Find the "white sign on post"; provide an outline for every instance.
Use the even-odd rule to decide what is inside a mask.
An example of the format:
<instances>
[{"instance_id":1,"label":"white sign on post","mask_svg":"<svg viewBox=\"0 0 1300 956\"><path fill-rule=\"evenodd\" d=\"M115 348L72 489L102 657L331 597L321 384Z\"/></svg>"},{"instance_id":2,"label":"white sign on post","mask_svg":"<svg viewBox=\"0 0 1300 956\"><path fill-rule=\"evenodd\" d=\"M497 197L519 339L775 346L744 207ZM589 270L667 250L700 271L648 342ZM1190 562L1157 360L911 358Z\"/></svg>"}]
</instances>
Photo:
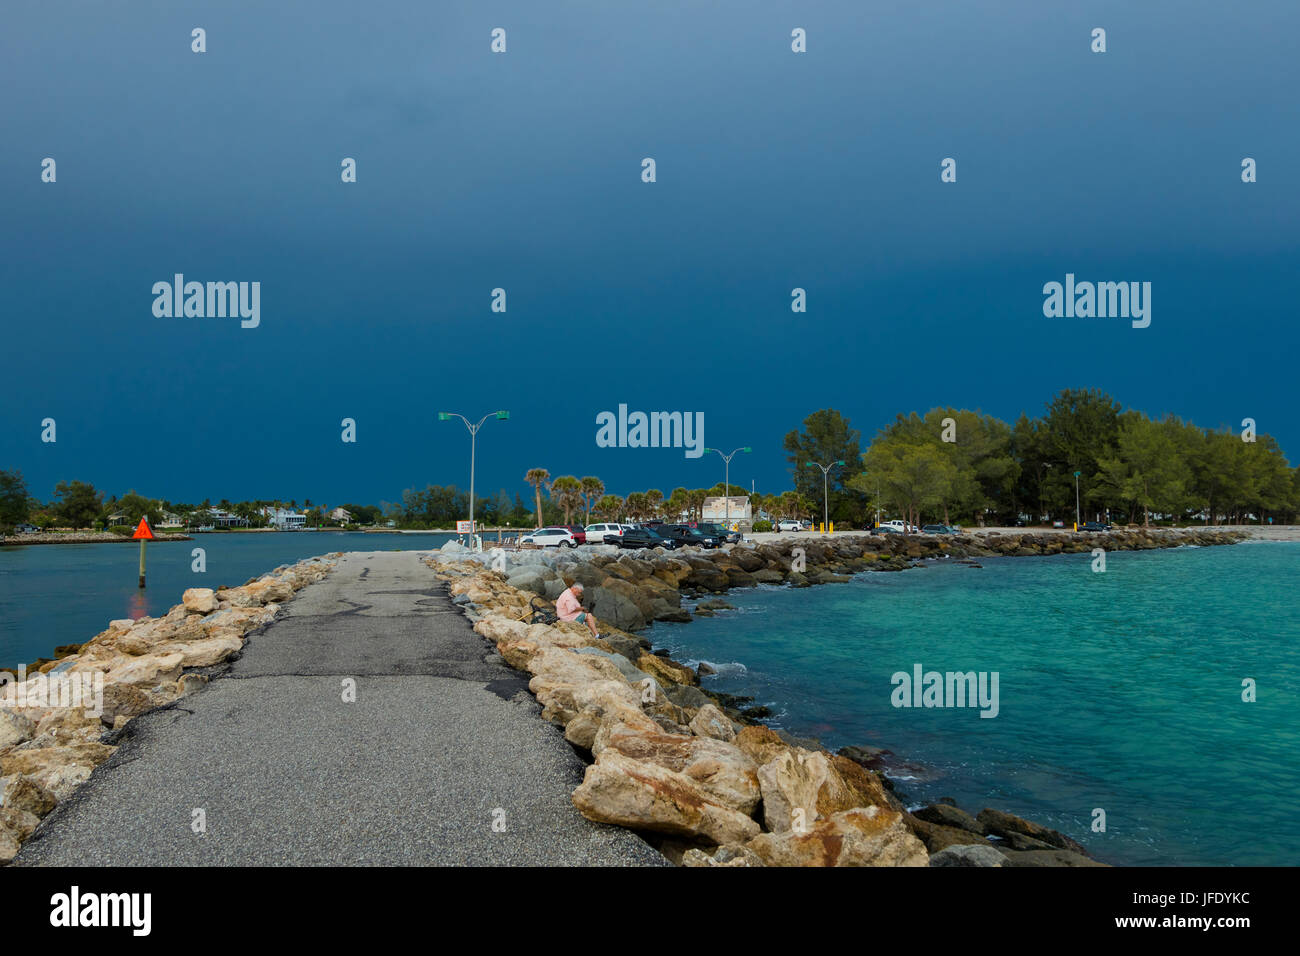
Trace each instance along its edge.
<instances>
[{"instance_id":1,"label":"white sign on post","mask_svg":"<svg viewBox=\"0 0 1300 956\"><path fill-rule=\"evenodd\" d=\"M469 520L458 520L456 530L457 534L473 534L474 532L473 522Z\"/></svg>"}]
</instances>

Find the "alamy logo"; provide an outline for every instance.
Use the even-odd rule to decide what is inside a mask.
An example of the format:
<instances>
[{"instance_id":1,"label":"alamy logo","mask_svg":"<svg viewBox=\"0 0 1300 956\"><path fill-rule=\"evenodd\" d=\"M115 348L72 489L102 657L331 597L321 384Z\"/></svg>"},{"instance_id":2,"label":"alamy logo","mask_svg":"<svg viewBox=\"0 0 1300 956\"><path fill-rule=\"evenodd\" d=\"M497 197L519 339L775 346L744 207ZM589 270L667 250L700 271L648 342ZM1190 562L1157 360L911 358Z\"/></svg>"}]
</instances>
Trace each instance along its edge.
<instances>
[{"instance_id":1,"label":"alamy logo","mask_svg":"<svg viewBox=\"0 0 1300 956\"><path fill-rule=\"evenodd\" d=\"M703 453L703 412L628 412L627 404L619 404L617 414L606 410L597 414L595 423L599 426L596 436L596 446L603 448L684 448L686 458L700 458Z\"/></svg>"},{"instance_id":2,"label":"alamy logo","mask_svg":"<svg viewBox=\"0 0 1300 956\"><path fill-rule=\"evenodd\" d=\"M916 663L911 674L901 671L892 674L891 681L895 688L891 695L891 704L897 708L939 708L980 707L980 718L995 718L999 712L999 672L923 672L922 664Z\"/></svg>"},{"instance_id":3,"label":"alamy logo","mask_svg":"<svg viewBox=\"0 0 1300 956\"><path fill-rule=\"evenodd\" d=\"M1074 274L1068 273L1064 284L1054 281L1046 283L1042 290L1044 295L1043 314L1050 318L1066 317L1131 318L1132 328L1147 328L1151 322L1151 282L1075 282Z\"/></svg>"},{"instance_id":4,"label":"alamy logo","mask_svg":"<svg viewBox=\"0 0 1300 956\"><path fill-rule=\"evenodd\" d=\"M69 893L56 893L51 898L50 924L54 927L130 927L136 937L148 936L151 931L151 893L81 893L78 886L73 885Z\"/></svg>"},{"instance_id":5,"label":"alamy logo","mask_svg":"<svg viewBox=\"0 0 1300 956\"><path fill-rule=\"evenodd\" d=\"M260 323L260 282L185 282L183 274L175 274L172 282L160 281L154 283L151 293L155 296L153 315L159 318L181 317L210 318L241 317L241 328L256 328Z\"/></svg>"},{"instance_id":6,"label":"alamy logo","mask_svg":"<svg viewBox=\"0 0 1300 956\"><path fill-rule=\"evenodd\" d=\"M99 671L90 672L35 674L29 676L25 665L20 665L16 675L7 671L0 671L0 708L81 708L88 716L97 717L103 715L104 695L104 674Z\"/></svg>"}]
</instances>

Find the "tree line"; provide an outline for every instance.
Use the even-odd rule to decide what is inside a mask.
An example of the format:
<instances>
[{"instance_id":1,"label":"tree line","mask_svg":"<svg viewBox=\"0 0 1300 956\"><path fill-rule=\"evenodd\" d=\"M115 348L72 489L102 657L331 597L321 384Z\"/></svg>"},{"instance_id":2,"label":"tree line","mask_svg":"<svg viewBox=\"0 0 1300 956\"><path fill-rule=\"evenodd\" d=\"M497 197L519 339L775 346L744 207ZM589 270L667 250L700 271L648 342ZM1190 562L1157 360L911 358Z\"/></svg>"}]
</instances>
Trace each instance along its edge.
<instances>
[{"instance_id":1,"label":"tree line","mask_svg":"<svg viewBox=\"0 0 1300 956\"><path fill-rule=\"evenodd\" d=\"M843 461L831 470L830 514L842 523L869 524L879 510L918 524L928 521L998 524L1060 520L1071 525L1078 509L1081 519L1141 524L1291 522L1300 510L1300 470L1290 467L1276 440L1244 423L1242 430L1204 428L1170 414L1156 420L1137 410L1127 409L1098 389L1064 389L1035 418L1022 413L1013 425L977 411L947 407L901 415L881 429L864 452L859 449L860 435L838 411L826 408L807 417L802 430L787 434L785 445L797 489L821 505L821 472L805 463Z\"/></svg>"},{"instance_id":2,"label":"tree line","mask_svg":"<svg viewBox=\"0 0 1300 956\"><path fill-rule=\"evenodd\" d=\"M1036 418L1022 413L1013 425L981 412L945 407L899 415L879 430L864 452L859 431L835 408L813 412L783 440L794 488L775 494L749 493L752 513L776 519L821 517L825 496L829 517L841 527L869 527L878 515L923 522L994 524L1075 520L1076 496L1080 518L1132 523L1190 523L1293 522L1300 511L1300 469L1290 467L1274 437L1264 433L1203 428L1172 415L1154 420L1138 410L1126 409L1098 389L1066 389L1054 396ZM551 475L546 468L531 468L522 476L532 501L503 490L475 501L475 514L482 527L523 527L598 521L701 520L706 497L748 494L740 486L635 490L621 496L610 492L598 476ZM46 504L29 495L20 471L0 471L0 532L27 521L42 527L96 528L120 511L132 525L145 516L155 525L167 511L189 524L210 524L210 499L197 504L172 503L134 493L109 498L85 481L60 481ZM387 524L406 529L449 528L469 514L468 493L452 484L405 490L399 502L342 505L359 527ZM214 506L243 518L253 527L266 525L265 507L299 509L297 500L223 501ZM310 527L338 525L307 498L302 502Z\"/></svg>"}]
</instances>

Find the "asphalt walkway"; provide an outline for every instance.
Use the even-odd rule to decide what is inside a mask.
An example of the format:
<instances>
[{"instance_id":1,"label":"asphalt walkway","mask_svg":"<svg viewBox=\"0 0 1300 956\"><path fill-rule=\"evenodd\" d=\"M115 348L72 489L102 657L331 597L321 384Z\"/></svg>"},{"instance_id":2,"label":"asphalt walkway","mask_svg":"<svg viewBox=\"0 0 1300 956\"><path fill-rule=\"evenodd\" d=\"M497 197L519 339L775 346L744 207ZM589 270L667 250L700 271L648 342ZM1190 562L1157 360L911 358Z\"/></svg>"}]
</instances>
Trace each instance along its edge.
<instances>
[{"instance_id":1,"label":"asphalt walkway","mask_svg":"<svg viewBox=\"0 0 1300 956\"><path fill-rule=\"evenodd\" d=\"M200 692L132 721L119 749L78 792L55 809L21 851L14 865L639 865L666 862L635 834L586 821L569 799L582 777L583 763L527 692L525 676L509 668L450 602L446 588L413 552L347 553L328 577L302 590L269 628L250 637L241 658ZM343 701L346 679L355 680L356 702Z\"/></svg>"}]
</instances>

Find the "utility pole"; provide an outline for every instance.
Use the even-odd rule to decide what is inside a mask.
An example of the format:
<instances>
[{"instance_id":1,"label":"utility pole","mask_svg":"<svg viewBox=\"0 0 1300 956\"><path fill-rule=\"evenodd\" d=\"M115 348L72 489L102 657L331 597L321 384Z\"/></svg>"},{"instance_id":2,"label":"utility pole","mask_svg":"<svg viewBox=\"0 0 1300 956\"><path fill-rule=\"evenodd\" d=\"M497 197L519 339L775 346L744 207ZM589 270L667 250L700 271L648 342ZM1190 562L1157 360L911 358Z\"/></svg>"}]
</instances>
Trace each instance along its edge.
<instances>
[{"instance_id":1,"label":"utility pole","mask_svg":"<svg viewBox=\"0 0 1300 956\"><path fill-rule=\"evenodd\" d=\"M1081 471L1075 471L1074 476L1076 480L1076 517L1075 530L1077 531L1081 523L1080 508L1079 479L1081 475Z\"/></svg>"},{"instance_id":2,"label":"utility pole","mask_svg":"<svg viewBox=\"0 0 1300 956\"><path fill-rule=\"evenodd\" d=\"M705 452L717 452L724 460L724 485L725 529L730 531L729 512L729 462L738 453L750 453L752 449L748 446L735 449L729 454L724 454L718 449L706 447Z\"/></svg>"},{"instance_id":3,"label":"utility pole","mask_svg":"<svg viewBox=\"0 0 1300 956\"><path fill-rule=\"evenodd\" d=\"M486 415L475 424L471 424L468 419L458 413L438 412L438 420L444 421L454 417L462 420L471 434L471 475L469 496L470 539L472 548L475 539L477 530L474 518L475 512L475 498L474 491L476 448L476 436L478 431L490 417L499 420L508 420L509 412L505 410L500 410Z\"/></svg>"},{"instance_id":4,"label":"utility pole","mask_svg":"<svg viewBox=\"0 0 1300 956\"><path fill-rule=\"evenodd\" d=\"M841 466L846 463L842 460L838 460L826 465L815 462L808 463L809 468L815 466L822 470L824 481L824 517L823 528L824 532L829 529L828 508L828 474L830 470L837 466Z\"/></svg>"}]
</instances>

